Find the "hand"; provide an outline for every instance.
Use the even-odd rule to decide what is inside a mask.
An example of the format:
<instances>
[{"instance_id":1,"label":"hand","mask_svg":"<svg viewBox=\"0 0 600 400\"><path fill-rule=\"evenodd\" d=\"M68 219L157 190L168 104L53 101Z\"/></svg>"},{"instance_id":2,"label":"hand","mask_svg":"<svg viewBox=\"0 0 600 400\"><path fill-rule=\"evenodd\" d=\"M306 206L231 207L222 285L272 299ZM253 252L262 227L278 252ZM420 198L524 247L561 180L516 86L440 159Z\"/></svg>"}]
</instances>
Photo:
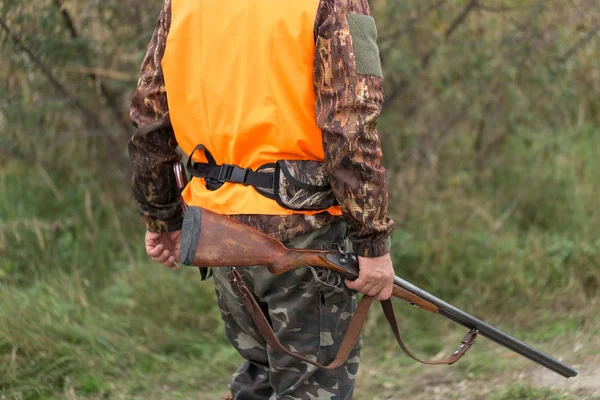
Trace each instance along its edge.
<instances>
[{"instance_id":1,"label":"hand","mask_svg":"<svg viewBox=\"0 0 600 400\"><path fill-rule=\"evenodd\" d=\"M345 283L351 289L355 290L372 297L377 297L378 300L386 300L391 297L395 274L389 253L383 256L372 258L358 257L359 263L359 276L357 280L353 281L346 280Z\"/></svg>"},{"instance_id":2,"label":"hand","mask_svg":"<svg viewBox=\"0 0 600 400\"><path fill-rule=\"evenodd\" d=\"M145 245L146 251L153 261L157 262L173 270L178 270L179 268L177 263L180 257L180 248L181 230L165 233L154 233L147 231L145 237Z\"/></svg>"}]
</instances>

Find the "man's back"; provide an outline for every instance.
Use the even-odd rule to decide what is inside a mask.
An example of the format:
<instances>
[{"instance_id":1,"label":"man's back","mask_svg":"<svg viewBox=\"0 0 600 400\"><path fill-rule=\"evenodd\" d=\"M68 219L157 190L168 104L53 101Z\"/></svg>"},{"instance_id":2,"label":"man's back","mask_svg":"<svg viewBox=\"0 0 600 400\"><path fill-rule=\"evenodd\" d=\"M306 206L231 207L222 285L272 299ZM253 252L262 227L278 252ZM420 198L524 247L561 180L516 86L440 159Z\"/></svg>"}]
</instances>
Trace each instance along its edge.
<instances>
[{"instance_id":1,"label":"man's back","mask_svg":"<svg viewBox=\"0 0 600 400\"><path fill-rule=\"evenodd\" d=\"M182 0L173 0L171 7L171 22L164 56L162 61L171 119L177 141L185 153L190 154L198 144L203 144L219 164L231 164L255 170L266 164L273 163L280 159L324 161L322 135L315 118L315 91L313 77L315 38L315 18L319 4L319 0L289 0L283 1L261 0L229 0L193 2ZM249 186L225 184L217 196L199 180L195 180L184 195L188 204L201 206L223 214L262 214L283 215L291 213L271 200L264 198ZM200 151L195 156L196 161L205 161Z\"/></svg>"}]
</instances>

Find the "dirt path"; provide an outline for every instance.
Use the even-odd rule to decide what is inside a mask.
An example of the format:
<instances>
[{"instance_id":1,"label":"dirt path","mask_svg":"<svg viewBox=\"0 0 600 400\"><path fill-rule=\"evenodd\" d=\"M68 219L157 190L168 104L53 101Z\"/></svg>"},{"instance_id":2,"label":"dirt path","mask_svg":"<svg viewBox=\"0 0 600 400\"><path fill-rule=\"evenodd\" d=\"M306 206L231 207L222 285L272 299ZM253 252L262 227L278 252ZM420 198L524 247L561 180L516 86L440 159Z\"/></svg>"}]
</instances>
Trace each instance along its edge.
<instances>
[{"instance_id":1,"label":"dirt path","mask_svg":"<svg viewBox=\"0 0 600 400\"><path fill-rule=\"evenodd\" d=\"M534 386L564 391L570 393L579 394L585 394L590 397L583 397L581 398L600 399L600 360L596 360L595 364L587 364L579 367L579 375L571 379L558 379L551 371L543 370L536 370L531 376L531 382Z\"/></svg>"},{"instance_id":2,"label":"dirt path","mask_svg":"<svg viewBox=\"0 0 600 400\"><path fill-rule=\"evenodd\" d=\"M527 369L495 375L470 376L460 372L428 368L401 383L394 385L384 382L378 385L370 385L365 382L370 380L367 376L363 381L362 389L356 400L445 400L453 399L470 400L484 400L492 393L499 393L508 387L520 385L531 388L534 393L536 389L551 390L563 395L565 399L600 400L600 357L589 358L574 367L579 370L579 374L576 378L566 379L562 378L554 373L541 367L532 366ZM372 377L376 377L379 373L376 369L365 372ZM537 399L534 395L526 399L531 400ZM555 400L563 399L563 397L551 397ZM503 400L508 400L508 397L502 397ZM414 374L409 372L409 376Z\"/></svg>"}]
</instances>

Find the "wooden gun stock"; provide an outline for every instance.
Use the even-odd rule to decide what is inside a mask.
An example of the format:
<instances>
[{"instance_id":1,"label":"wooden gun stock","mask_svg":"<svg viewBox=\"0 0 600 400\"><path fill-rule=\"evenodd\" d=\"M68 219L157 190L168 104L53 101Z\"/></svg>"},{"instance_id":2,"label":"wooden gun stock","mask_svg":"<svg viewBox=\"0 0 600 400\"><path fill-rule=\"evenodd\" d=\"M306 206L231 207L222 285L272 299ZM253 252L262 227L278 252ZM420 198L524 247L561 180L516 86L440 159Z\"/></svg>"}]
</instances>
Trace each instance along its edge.
<instances>
[{"instance_id":1,"label":"wooden gun stock","mask_svg":"<svg viewBox=\"0 0 600 400\"><path fill-rule=\"evenodd\" d=\"M187 211L183 226L181 250L181 264L202 267L234 267L265 266L273 274L281 274L302 267L310 266L323 268L337 272L345 278L351 280L358 279L358 261L353 255L345 254L336 251L322 250L304 250L287 248L279 241L263 233L248 226L208 210L195 207L190 207ZM434 313L438 313L438 307L394 284L392 295L409 303Z\"/></svg>"}]
</instances>

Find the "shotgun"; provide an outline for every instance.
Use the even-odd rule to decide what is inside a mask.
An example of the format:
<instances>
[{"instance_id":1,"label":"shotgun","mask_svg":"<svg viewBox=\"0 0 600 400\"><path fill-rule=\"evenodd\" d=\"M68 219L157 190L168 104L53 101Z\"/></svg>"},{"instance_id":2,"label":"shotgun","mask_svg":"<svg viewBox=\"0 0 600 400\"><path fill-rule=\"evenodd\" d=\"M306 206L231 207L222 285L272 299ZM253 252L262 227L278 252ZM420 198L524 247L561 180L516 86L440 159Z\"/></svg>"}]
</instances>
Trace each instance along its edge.
<instances>
[{"instance_id":1,"label":"shotgun","mask_svg":"<svg viewBox=\"0 0 600 400\"><path fill-rule=\"evenodd\" d=\"M281 274L303 267L318 267L337 272L346 279L353 280L358 278L359 266L357 256L338 250L307 250L287 248L279 241L257 230L234 220L199 207L188 207L182 227L180 260L183 265L202 267L226 267L231 269L231 282L241 299L251 303L244 305L252 314L260 332L271 346L298 358L305 359L289 352L273 338L274 342L269 341L272 332L262 314L252 295L236 272L234 267L264 266L273 274ZM396 276L394 283L392 296L427 311L441 315L471 330L462 342L446 361L423 362L429 364L453 364L470 348L478 334L567 378L576 376L578 372L570 366L530 346L453 306ZM422 362L410 353L400 338L391 306L388 302L382 302L385 313L400 346L412 359ZM358 328L348 328L357 330L355 337L349 338L345 349L349 352L362 327L363 320ZM362 311L365 319L370 302ZM334 367L344 364L337 357ZM369 296L363 296L362 302ZM341 348L345 346L343 341Z\"/></svg>"}]
</instances>

